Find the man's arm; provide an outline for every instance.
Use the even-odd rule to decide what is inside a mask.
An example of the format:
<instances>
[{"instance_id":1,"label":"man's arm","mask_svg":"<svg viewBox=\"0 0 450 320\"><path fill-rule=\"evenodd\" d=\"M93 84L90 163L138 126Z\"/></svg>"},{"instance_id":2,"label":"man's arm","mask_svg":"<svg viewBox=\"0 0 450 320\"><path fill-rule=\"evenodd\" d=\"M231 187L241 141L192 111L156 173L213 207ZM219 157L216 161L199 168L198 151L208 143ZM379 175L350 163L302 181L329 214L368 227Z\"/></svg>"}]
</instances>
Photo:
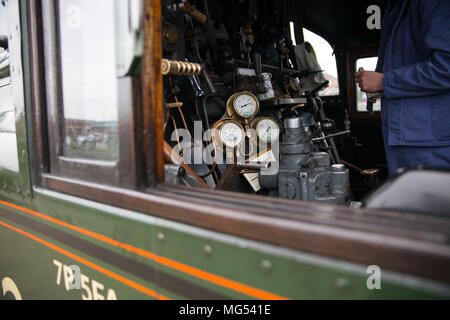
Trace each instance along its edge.
<instances>
[{"instance_id":1,"label":"man's arm","mask_svg":"<svg viewBox=\"0 0 450 320\"><path fill-rule=\"evenodd\" d=\"M419 96L427 96L446 92L450 90L450 0L433 0L431 1L421 0L421 14L419 23L422 25L422 37L428 47L432 48L433 52L430 58L424 61L389 71L384 75L383 84L384 93L386 98L391 99Z\"/></svg>"}]
</instances>

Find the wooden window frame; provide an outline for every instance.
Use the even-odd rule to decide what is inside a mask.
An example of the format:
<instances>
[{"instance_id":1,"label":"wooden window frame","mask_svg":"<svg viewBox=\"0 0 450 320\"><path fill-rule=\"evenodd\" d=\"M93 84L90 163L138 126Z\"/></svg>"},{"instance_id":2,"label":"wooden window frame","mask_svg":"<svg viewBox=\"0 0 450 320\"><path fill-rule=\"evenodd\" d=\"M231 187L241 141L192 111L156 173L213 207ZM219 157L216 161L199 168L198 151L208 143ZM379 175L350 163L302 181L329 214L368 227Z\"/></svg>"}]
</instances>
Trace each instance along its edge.
<instances>
[{"instance_id":1,"label":"wooden window frame","mask_svg":"<svg viewBox=\"0 0 450 320\"><path fill-rule=\"evenodd\" d=\"M31 126L34 133L32 166L35 179L33 185L89 200L214 231L310 253L353 262L365 265L378 264L387 269L411 274L449 283L448 268L449 263L448 256L442 253L441 246L435 239L436 234L445 234L445 226L449 223L439 218L421 215L364 209L364 215L359 209L330 205L228 192L169 186L164 185L163 126L162 117L161 32L161 0L144 0L144 26L145 38L141 81L128 80L132 88L140 88L142 102L133 103L126 112L128 122L118 132L132 142L132 152L126 155L135 168L131 174L146 177L137 183L139 190L131 190L124 185L109 185L100 179L94 182L82 181L77 173L76 177L65 175L51 167L51 149L45 137L53 133L47 127L47 122L55 119L53 114L46 114L59 100L46 102L46 82L55 78L41 76L48 70L43 57L41 19L41 2L50 0L27 0L29 24L31 67L31 93L32 107L28 109L32 116Z\"/></svg>"},{"instance_id":2,"label":"wooden window frame","mask_svg":"<svg viewBox=\"0 0 450 320\"><path fill-rule=\"evenodd\" d=\"M117 79L117 94L119 151L117 161L101 161L86 159L79 159L63 156L64 131L63 110L64 106L61 72L61 60L59 30L58 4L56 0L42 0L42 5L43 57L45 76L44 80L46 84L45 90L48 138L49 142L48 147L51 173L57 175L129 188L137 188L136 168L134 154L134 134L131 126L134 113L133 109L140 101L134 98L140 96L139 82L131 77Z\"/></svg>"}]
</instances>

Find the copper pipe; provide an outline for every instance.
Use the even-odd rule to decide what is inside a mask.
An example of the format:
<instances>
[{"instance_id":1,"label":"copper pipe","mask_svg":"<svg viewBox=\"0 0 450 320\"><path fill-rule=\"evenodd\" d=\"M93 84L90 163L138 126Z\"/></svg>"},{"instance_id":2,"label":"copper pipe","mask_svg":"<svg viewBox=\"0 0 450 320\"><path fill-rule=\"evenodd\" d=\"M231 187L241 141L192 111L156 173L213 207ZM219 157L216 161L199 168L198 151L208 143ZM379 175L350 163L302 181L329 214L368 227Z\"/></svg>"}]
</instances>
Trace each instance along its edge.
<instances>
[{"instance_id":1,"label":"copper pipe","mask_svg":"<svg viewBox=\"0 0 450 320\"><path fill-rule=\"evenodd\" d=\"M355 170L359 172L360 172L364 171L360 168L352 164L341 159L342 164L343 164L349 167L354 169Z\"/></svg>"}]
</instances>

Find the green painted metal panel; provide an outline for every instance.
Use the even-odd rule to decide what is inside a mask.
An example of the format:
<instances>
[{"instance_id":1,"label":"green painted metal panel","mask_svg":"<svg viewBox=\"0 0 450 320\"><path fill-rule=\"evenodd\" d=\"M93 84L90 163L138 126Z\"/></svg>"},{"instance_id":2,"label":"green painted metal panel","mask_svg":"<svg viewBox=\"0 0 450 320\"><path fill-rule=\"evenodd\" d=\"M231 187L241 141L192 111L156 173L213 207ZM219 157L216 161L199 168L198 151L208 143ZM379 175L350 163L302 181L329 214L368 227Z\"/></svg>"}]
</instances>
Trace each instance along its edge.
<instances>
[{"instance_id":1,"label":"green painted metal panel","mask_svg":"<svg viewBox=\"0 0 450 320\"><path fill-rule=\"evenodd\" d=\"M83 296L88 297L93 294L93 288L94 282L101 284L96 291L98 292L97 296L103 296L106 300L109 290L113 290L117 299L148 299L148 296L106 276L63 255L23 236L13 231L0 227L0 254L1 258L0 271L0 281L6 277L13 279L21 293L23 299L36 299L69 300L82 299ZM84 284L90 289L90 295L85 288L71 290L67 290L64 283L64 274L59 275L59 285L58 282L58 266L54 264L54 260L58 261L67 266L76 265L80 265L80 269L82 274L86 275L90 280Z\"/></svg>"},{"instance_id":2,"label":"green painted metal panel","mask_svg":"<svg viewBox=\"0 0 450 320\"><path fill-rule=\"evenodd\" d=\"M364 272L366 266L355 266L347 263L305 254L178 224L132 212L102 205L67 196L55 197L37 192L30 208L39 212L71 224L130 245L177 263L203 271L249 286L292 299L389 299L444 298L449 296L429 289L425 282L412 285L400 281L401 276L391 275L382 279L382 290L369 290L366 285L368 275ZM153 260L112 245L38 217L13 209L8 209L12 214L22 216L55 228L61 232L81 239L95 246L97 251L88 253L69 245L63 244L45 235L34 233L63 248L131 280L170 298L180 299L191 298L189 291L181 287L187 287L198 291L205 290L213 296L240 299L255 298L245 292L233 290L222 285L202 279L188 272L178 270ZM149 272L158 272L153 283L145 280L143 275L130 272L127 265L117 266L102 260L101 248L152 268ZM25 252L32 247L33 253L47 252L41 256L52 256L48 249L28 239L16 240L20 236L11 234L0 227L3 243L13 243L19 247L11 252ZM41 270L48 268L50 257L45 260L28 257L23 253L21 263L26 266L33 265L37 267L37 272L18 269L20 280L27 273L34 273L49 285L55 276ZM132 299L137 297L135 292L131 294L128 286L124 291L118 285L117 298ZM27 282L30 291L40 294L34 298L45 298L48 293L41 293L35 288L38 283ZM113 286L116 281L98 275L105 285ZM3 246L0 254L2 261L9 255L7 248ZM89 276L96 271L84 266L83 271ZM6 273L4 268L12 268L9 263L6 267L2 263L1 272ZM72 297L72 293L66 295L63 289L61 298ZM76 263L68 258L59 258L67 263ZM167 286L167 281L175 283L171 286Z\"/></svg>"}]
</instances>

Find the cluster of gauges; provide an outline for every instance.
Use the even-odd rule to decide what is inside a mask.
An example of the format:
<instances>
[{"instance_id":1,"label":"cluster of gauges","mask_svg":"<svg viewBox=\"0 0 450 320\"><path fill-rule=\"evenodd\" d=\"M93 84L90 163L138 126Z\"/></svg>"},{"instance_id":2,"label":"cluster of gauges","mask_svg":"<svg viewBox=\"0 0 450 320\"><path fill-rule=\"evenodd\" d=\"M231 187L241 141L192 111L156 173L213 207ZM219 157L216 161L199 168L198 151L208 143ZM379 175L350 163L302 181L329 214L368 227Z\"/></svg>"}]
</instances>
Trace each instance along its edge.
<instances>
[{"instance_id":1,"label":"cluster of gauges","mask_svg":"<svg viewBox=\"0 0 450 320\"><path fill-rule=\"evenodd\" d=\"M255 118L260 109L259 102L256 96L249 92L245 91L234 94L228 99L227 106L227 112L229 116L216 122L213 128L213 134L215 138L215 143L219 146L223 145L230 149L236 149L244 143L246 136L255 141L255 138L248 134L248 129L253 129L256 134L256 138L267 145L274 143L279 138L280 130L277 122L270 118L263 117Z\"/></svg>"}]
</instances>

